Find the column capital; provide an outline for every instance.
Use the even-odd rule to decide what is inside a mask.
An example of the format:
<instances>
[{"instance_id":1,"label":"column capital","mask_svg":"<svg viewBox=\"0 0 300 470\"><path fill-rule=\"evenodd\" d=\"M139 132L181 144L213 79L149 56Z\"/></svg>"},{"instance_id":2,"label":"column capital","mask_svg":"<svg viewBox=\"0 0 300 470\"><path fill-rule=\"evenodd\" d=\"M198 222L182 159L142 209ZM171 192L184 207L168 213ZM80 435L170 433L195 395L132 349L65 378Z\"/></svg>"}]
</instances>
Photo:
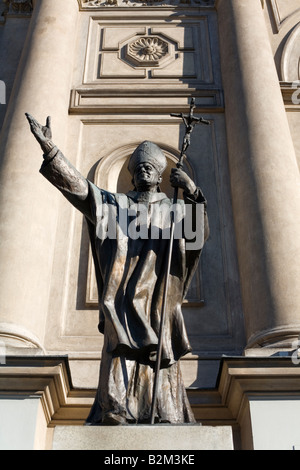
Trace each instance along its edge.
<instances>
[{"instance_id":1,"label":"column capital","mask_svg":"<svg viewBox=\"0 0 300 470\"><path fill-rule=\"evenodd\" d=\"M33 1L31 0L2 0L5 5L4 15L5 17L10 16L30 16L33 10Z\"/></svg>"}]
</instances>

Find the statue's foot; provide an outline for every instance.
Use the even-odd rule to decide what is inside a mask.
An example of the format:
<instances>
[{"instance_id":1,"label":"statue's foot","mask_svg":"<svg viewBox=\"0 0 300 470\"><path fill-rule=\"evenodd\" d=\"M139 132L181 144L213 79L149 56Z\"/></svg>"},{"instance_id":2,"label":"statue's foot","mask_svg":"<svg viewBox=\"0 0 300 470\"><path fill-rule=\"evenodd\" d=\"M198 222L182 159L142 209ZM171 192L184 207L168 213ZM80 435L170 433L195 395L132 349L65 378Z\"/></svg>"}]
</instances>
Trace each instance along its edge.
<instances>
[{"instance_id":1,"label":"statue's foot","mask_svg":"<svg viewBox=\"0 0 300 470\"><path fill-rule=\"evenodd\" d=\"M115 414L111 412L107 412L104 416L102 420L102 424L107 425L121 425L126 424L126 420L123 416Z\"/></svg>"}]
</instances>

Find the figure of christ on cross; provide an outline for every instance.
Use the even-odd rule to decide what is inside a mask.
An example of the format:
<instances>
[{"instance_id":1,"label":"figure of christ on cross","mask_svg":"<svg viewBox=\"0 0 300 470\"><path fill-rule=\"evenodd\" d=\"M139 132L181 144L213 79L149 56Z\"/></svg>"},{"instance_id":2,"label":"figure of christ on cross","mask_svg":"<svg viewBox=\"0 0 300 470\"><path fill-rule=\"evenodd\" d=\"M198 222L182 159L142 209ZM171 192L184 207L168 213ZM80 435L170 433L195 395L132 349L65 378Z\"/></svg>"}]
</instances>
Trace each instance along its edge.
<instances>
[{"instance_id":1,"label":"figure of christ on cross","mask_svg":"<svg viewBox=\"0 0 300 470\"><path fill-rule=\"evenodd\" d=\"M192 98L190 107L190 111L189 114L178 113L171 113L172 118L173 117L177 117L182 119L185 125L185 133L182 146L181 153L181 157L185 156L185 154L191 142L191 135L194 129L195 125L200 123L208 125L210 125L210 122L201 117L195 117L194 114L194 110L196 106L195 103L195 98Z\"/></svg>"}]
</instances>

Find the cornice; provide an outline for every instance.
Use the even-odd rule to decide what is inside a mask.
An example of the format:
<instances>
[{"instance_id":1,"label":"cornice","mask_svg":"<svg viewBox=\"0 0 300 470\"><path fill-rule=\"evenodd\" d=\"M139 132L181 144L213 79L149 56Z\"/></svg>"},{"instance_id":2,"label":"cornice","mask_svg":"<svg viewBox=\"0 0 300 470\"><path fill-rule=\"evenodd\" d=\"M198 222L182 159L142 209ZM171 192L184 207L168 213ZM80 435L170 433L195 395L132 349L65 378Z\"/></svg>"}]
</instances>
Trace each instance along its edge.
<instances>
[{"instance_id":1,"label":"cornice","mask_svg":"<svg viewBox=\"0 0 300 470\"><path fill-rule=\"evenodd\" d=\"M235 425L239 423L241 415L247 406L248 400L252 397L263 398L267 396L280 397L288 397L299 393L300 366L293 363L292 357L225 357L211 359L220 361L219 376L214 389L191 389L187 391L196 419L204 424ZM0 365L0 396L23 396L27 395L40 397L48 426L71 424L79 425L84 423L94 399L96 390L73 388L67 356L42 356L36 357L16 356L6 358L6 365Z\"/></svg>"},{"instance_id":2,"label":"cornice","mask_svg":"<svg viewBox=\"0 0 300 470\"><path fill-rule=\"evenodd\" d=\"M47 425L52 426L56 424L83 424L93 403L95 392L94 390L77 390L72 387L71 377L67 356L43 356L35 357L22 356L6 357L6 364L0 366L0 392L1 396L11 396L11 394L18 396L35 396L40 398L44 413Z\"/></svg>"},{"instance_id":3,"label":"cornice","mask_svg":"<svg viewBox=\"0 0 300 470\"><path fill-rule=\"evenodd\" d=\"M134 6L147 7L182 6L193 6L207 8L214 8L215 4L215 0L78 0L79 7L81 11L96 11L105 7L136 7Z\"/></svg>"}]
</instances>

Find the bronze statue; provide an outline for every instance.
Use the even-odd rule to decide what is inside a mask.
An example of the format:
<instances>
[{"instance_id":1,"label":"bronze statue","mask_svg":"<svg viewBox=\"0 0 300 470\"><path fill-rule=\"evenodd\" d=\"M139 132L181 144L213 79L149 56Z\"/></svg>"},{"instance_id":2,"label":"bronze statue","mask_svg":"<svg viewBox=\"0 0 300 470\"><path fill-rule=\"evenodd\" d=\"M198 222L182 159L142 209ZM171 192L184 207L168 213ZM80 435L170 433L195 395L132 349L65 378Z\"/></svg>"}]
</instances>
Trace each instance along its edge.
<instances>
[{"instance_id":1,"label":"bronze statue","mask_svg":"<svg viewBox=\"0 0 300 470\"><path fill-rule=\"evenodd\" d=\"M87 222L95 267L99 297L99 331L105 335L101 362L99 384L95 399L86 424L106 424L149 423L153 396L154 369L156 365L161 312L166 271L166 259L169 241L165 234L165 227L161 225L163 208L173 210L172 202L159 188L164 170L167 164L165 155L157 145L147 141L138 146L129 159L128 168L131 174L134 188L126 194L114 194L99 188L83 177L63 155L52 141L50 117L43 127L32 116L26 114L32 132L40 145L44 155L44 160L40 172L79 210L83 213ZM191 350L184 323L181 306L196 268L204 242L208 236L208 225L206 213L206 201L201 191L181 168L172 169L170 180L172 187L183 189L184 200L178 200L178 208L191 208L192 217L183 223L194 223L195 213L198 218L196 225L202 233L202 241L194 246L182 236L174 239L172 247L172 260L170 265L167 309L162 336L162 351L159 365L161 385L157 393L154 412L155 423L191 423L195 421L186 393L180 370L179 359ZM144 219L139 218L142 207L144 211ZM132 226L136 229L133 237L130 233ZM113 228L110 235L110 221Z\"/></svg>"}]
</instances>

